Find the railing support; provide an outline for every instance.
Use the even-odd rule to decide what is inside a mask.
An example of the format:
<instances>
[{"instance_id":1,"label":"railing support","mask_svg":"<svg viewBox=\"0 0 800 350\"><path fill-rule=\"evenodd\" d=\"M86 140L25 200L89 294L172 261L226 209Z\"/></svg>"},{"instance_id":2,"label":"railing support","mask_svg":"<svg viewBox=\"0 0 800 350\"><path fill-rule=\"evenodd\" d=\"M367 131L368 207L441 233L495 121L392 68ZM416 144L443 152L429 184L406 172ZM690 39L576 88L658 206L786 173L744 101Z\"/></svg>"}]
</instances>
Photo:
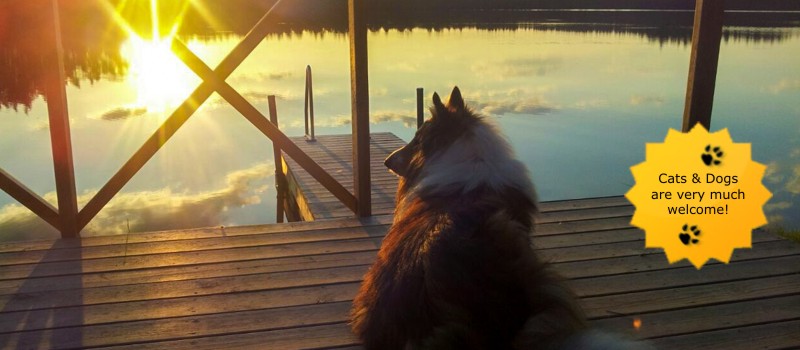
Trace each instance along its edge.
<instances>
[{"instance_id":1,"label":"railing support","mask_svg":"<svg viewBox=\"0 0 800 350\"><path fill-rule=\"evenodd\" d=\"M423 88L417 88L416 91L417 113L417 128L419 129L422 125L424 122L424 115Z\"/></svg>"},{"instance_id":2,"label":"railing support","mask_svg":"<svg viewBox=\"0 0 800 350\"><path fill-rule=\"evenodd\" d=\"M276 197L277 206L276 211L276 223L283 223L284 211L285 192L287 189L283 169L283 159L281 149L278 143L273 141L273 148L275 167ZM269 117L272 124L278 129L278 120L275 96L269 94L268 99Z\"/></svg>"},{"instance_id":3,"label":"railing support","mask_svg":"<svg viewBox=\"0 0 800 350\"><path fill-rule=\"evenodd\" d=\"M316 141L315 136L314 110L313 95L313 87L312 70L310 65L307 65L306 70L305 93L304 111L305 131L305 140L311 142Z\"/></svg>"},{"instance_id":4,"label":"railing support","mask_svg":"<svg viewBox=\"0 0 800 350\"><path fill-rule=\"evenodd\" d=\"M46 92L49 123L58 205L58 227L63 238L79 237L79 228L77 218L78 211L74 167L66 92L65 87L65 77L63 51L61 36L58 0L52 0L53 48L53 53L48 61L48 74Z\"/></svg>"},{"instance_id":5,"label":"railing support","mask_svg":"<svg viewBox=\"0 0 800 350\"><path fill-rule=\"evenodd\" d=\"M366 22L366 0L348 0L349 37L350 47L351 97L353 151L354 193L357 200L357 207L356 214L361 217L371 216L371 192L369 134L369 111L368 70L367 31Z\"/></svg>"},{"instance_id":6,"label":"railing support","mask_svg":"<svg viewBox=\"0 0 800 350\"><path fill-rule=\"evenodd\" d=\"M691 54L686 96L682 127L683 132L687 132L699 122L707 129L710 129L710 123L712 111L715 86L724 13L724 0L697 0L695 12Z\"/></svg>"}]
</instances>

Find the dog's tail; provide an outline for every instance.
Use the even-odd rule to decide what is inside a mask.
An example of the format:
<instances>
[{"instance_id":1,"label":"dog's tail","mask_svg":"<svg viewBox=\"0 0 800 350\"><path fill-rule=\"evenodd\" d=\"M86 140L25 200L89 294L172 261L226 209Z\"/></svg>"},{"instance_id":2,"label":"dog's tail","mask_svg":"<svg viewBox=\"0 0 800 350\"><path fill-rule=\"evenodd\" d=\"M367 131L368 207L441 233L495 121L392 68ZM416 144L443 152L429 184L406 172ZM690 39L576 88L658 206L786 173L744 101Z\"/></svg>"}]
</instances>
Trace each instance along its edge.
<instances>
[{"instance_id":1,"label":"dog's tail","mask_svg":"<svg viewBox=\"0 0 800 350\"><path fill-rule=\"evenodd\" d=\"M622 336L593 329L587 325L586 318L576 296L572 292L564 283L564 281L547 267L539 269L532 281L535 287L531 289L529 297L534 306L534 312L527 320L515 337L513 348L517 350L531 350L535 349L548 350L655 350L653 346L645 342L630 340Z\"/></svg>"}]
</instances>

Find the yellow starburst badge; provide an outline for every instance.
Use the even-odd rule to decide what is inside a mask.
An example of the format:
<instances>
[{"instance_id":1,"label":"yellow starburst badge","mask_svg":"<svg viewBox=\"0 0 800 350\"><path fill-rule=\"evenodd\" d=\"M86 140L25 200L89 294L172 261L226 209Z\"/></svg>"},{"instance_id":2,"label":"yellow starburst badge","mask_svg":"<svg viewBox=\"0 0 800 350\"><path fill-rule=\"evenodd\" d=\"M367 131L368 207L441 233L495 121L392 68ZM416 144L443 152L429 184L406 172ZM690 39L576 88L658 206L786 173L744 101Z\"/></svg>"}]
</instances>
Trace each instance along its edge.
<instances>
[{"instance_id":1,"label":"yellow starburst badge","mask_svg":"<svg viewBox=\"0 0 800 350\"><path fill-rule=\"evenodd\" d=\"M636 208L631 224L643 229L646 234L646 248L663 248L669 262L673 263L686 258L699 270L711 258L728 263L735 248L751 248L751 230L767 223L762 207L772 195L761 183L766 167L751 160L751 145L747 143L734 143L726 129L710 134L702 125L698 124L687 134L670 129L663 143L646 143L646 161L630 168L636 183L625 196Z\"/></svg>"}]
</instances>

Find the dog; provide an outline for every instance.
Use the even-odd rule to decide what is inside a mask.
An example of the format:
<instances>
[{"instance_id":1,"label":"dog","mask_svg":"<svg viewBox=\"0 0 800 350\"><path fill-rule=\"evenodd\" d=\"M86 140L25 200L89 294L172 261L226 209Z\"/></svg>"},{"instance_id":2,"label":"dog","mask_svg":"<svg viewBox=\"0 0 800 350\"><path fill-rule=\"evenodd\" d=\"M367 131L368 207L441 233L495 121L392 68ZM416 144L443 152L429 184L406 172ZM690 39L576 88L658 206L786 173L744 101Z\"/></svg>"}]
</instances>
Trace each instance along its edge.
<instances>
[{"instance_id":1,"label":"dog","mask_svg":"<svg viewBox=\"0 0 800 350\"><path fill-rule=\"evenodd\" d=\"M407 145L393 152L385 161L385 165L399 177L394 220L384 240L375 262L367 273L353 304L351 315L351 328L367 350L420 349L601 349L634 348L614 337L589 330L577 299L552 270L536 256L530 240L537 203L534 187L524 164L517 160L509 144L493 124L466 106L459 89L455 86L446 105L435 92L430 116Z\"/></svg>"}]
</instances>

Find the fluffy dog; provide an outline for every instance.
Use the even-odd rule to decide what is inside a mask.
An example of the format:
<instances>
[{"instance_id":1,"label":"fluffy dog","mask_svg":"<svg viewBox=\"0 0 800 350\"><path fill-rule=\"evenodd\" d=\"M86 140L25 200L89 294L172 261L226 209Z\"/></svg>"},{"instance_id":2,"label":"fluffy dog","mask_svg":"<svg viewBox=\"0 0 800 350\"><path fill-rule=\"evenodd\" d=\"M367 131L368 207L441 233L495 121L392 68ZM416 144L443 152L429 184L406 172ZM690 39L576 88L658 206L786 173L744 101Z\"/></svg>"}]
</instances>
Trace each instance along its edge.
<instances>
[{"instance_id":1,"label":"fluffy dog","mask_svg":"<svg viewBox=\"0 0 800 350\"><path fill-rule=\"evenodd\" d=\"M537 211L536 196L526 168L514 155L509 144L492 124L466 107L460 92L456 86L446 104L434 93L431 118L424 123L411 142L391 154L385 161L386 166L400 177L394 222L383 242L376 261L367 274L355 300L352 312L352 328L367 349L548 349L583 348L589 344L618 348L621 343L587 331L584 318L575 298L556 275L538 258L531 247L532 217Z\"/></svg>"}]
</instances>

